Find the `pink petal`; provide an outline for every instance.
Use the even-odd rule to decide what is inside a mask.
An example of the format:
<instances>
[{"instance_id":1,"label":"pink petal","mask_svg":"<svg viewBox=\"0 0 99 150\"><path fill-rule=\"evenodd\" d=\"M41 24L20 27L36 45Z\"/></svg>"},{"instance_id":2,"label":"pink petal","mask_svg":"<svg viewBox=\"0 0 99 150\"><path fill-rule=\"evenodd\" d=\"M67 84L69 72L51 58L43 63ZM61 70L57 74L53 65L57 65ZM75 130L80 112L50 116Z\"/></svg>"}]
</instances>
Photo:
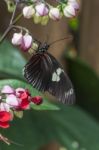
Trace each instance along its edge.
<instances>
[{"instance_id":1,"label":"pink petal","mask_svg":"<svg viewBox=\"0 0 99 150\"><path fill-rule=\"evenodd\" d=\"M7 85L5 85L1 91L1 93L6 94L14 94L15 92L15 91L11 86Z\"/></svg>"}]
</instances>

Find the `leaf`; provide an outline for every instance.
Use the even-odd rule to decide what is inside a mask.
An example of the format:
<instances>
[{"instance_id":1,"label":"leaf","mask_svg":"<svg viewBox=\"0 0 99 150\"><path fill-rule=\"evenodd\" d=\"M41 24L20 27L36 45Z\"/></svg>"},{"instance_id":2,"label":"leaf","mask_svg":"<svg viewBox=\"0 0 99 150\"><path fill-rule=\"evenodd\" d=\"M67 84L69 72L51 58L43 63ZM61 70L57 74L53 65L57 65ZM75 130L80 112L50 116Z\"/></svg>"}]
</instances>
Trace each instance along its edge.
<instances>
[{"instance_id":1,"label":"leaf","mask_svg":"<svg viewBox=\"0 0 99 150\"><path fill-rule=\"evenodd\" d=\"M0 143L0 148L3 150L7 149L8 150L28 150L26 149L32 150L36 150L41 147L41 146L50 142L55 141L59 142L63 147L67 148L67 150L75 150L74 145L74 143L78 144L79 146L78 150L80 150L84 148L87 150L99 150L99 124L92 118L77 107L67 107L62 105L58 105L62 108L61 109L60 111L33 111L26 111L24 115L23 119L19 120L17 119L13 121L11 128L10 128L6 130L2 130L1 133L8 138L11 139L16 142L24 145L23 147L12 144L9 148L6 144L2 143Z\"/></svg>"},{"instance_id":2,"label":"leaf","mask_svg":"<svg viewBox=\"0 0 99 150\"><path fill-rule=\"evenodd\" d=\"M5 40L4 42L0 43L0 78L8 78L8 77L23 79L22 70L22 69L26 62L25 58L23 58L19 51L15 48L8 42Z\"/></svg>"},{"instance_id":3,"label":"leaf","mask_svg":"<svg viewBox=\"0 0 99 150\"><path fill-rule=\"evenodd\" d=\"M59 107L54 105L54 104L48 102L48 100L43 99L43 103L39 105L36 105L32 104L31 107L32 108L35 110L59 110L60 108Z\"/></svg>"},{"instance_id":4,"label":"leaf","mask_svg":"<svg viewBox=\"0 0 99 150\"><path fill-rule=\"evenodd\" d=\"M73 83L75 90L77 101L77 105L78 103L81 107L82 106L91 112L92 112L97 115L99 115L99 78L93 70L79 58L78 57L76 58L72 58L67 56L66 59L67 64L68 62L68 69L69 75Z\"/></svg>"},{"instance_id":5,"label":"leaf","mask_svg":"<svg viewBox=\"0 0 99 150\"><path fill-rule=\"evenodd\" d=\"M0 89L5 85L9 85L13 87L14 88L19 88L19 87L23 88L28 89L32 96L36 96L39 95L43 97L42 93L33 88L32 86L22 81L18 80L12 80L14 79L10 80L12 79L8 80L1 80L0 83ZM43 99L44 99L42 104L40 105L38 105L32 104L31 107L32 108L36 110L59 110L59 107L54 104L50 103L47 99L46 101L44 97Z\"/></svg>"},{"instance_id":6,"label":"leaf","mask_svg":"<svg viewBox=\"0 0 99 150\"><path fill-rule=\"evenodd\" d=\"M8 147L9 146L4 143L0 142L0 148L3 150L7 149L8 150L28 150L26 149L32 150L36 150L45 144L49 142L55 141L59 142L62 146L70 150L75 150L75 144L76 142L76 147L79 146L78 150L80 150L84 148L87 150L99 150L99 123L98 123L92 118L77 107L76 106L70 107L65 105L59 104L58 107L62 110L58 111L33 111L35 110L30 111L26 111L25 110L23 119L19 119L15 118L11 124L11 126L9 129L5 130L4 129L0 130L0 133L6 137L20 144L22 144L25 146L18 146L14 144L12 144ZM14 87L15 88L19 87L28 88L31 92L33 95L37 95L38 91L34 89L29 85L21 81L15 80L3 80L1 81L0 82L0 88L6 84L6 83Z\"/></svg>"}]
</instances>

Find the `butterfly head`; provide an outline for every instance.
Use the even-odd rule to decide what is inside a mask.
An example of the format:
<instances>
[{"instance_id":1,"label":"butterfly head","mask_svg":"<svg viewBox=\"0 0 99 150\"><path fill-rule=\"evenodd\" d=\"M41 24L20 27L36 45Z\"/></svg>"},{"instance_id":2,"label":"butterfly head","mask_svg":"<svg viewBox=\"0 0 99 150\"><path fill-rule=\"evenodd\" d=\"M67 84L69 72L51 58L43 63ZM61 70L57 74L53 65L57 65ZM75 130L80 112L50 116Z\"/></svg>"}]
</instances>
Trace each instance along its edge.
<instances>
[{"instance_id":1,"label":"butterfly head","mask_svg":"<svg viewBox=\"0 0 99 150\"><path fill-rule=\"evenodd\" d=\"M46 43L42 44L41 45L38 49L39 52L46 52L50 46L50 45L45 42Z\"/></svg>"}]
</instances>

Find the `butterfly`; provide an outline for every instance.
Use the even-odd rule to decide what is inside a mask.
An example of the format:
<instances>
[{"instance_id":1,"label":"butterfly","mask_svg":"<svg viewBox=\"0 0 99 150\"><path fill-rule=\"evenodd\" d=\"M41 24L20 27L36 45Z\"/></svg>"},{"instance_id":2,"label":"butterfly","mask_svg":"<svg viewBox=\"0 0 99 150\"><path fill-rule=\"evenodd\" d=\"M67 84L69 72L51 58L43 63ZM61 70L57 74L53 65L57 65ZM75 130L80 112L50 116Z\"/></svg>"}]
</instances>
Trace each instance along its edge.
<instances>
[{"instance_id":1,"label":"butterfly","mask_svg":"<svg viewBox=\"0 0 99 150\"><path fill-rule=\"evenodd\" d=\"M48 92L52 95L56 97L57 100L63 103L69 104L73 104L75 100L75 95L74 91L73 86L69 78L63 69L63 68L59 62L58 62L54 56L53 56L48 52L47 51L51 45L46 43L42 44L42 43L36 40L35 41L39 43L35 54L33 54L29 61L27 63L24 68L24 76L28 82L29 83L35 88L40 91L43 92L47 91ZM52 44L56 42L60 40L58 40L56 41L55 40Z\"/></svg>"}]
</instances>

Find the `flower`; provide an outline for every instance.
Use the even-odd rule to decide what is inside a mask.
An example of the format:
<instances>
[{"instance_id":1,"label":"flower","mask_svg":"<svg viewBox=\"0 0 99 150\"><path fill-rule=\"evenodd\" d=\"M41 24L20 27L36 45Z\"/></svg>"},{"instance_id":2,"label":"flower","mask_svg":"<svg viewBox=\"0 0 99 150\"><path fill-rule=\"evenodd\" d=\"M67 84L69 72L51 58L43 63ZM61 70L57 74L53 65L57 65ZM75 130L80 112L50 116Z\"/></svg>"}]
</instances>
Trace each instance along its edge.
<instances>
[{"instance_id":1,"label":"flower","mask_svg":"<svg viewBox=\"0 0 99 150\"><path fill-rule=\"evenodd\" d=\"M18 109L25 110L25 109L29 109L30 99L30 92L29 94L28 90L24 90L26 91L21 92L23 91L20 92L19 98L21 101L20 105L19 105Z\"/></svg>"},{"instance_id":2,"label":"flower","mask_svg":"<svg viewBox=\"0 0 99 150\"><path fill-rule=\"evenodd\" d=\"M59 9L57 8L51 8L49 12L49 17L54 20L59 20L62 16L62 14L61 14Z\"/></svg>"},{"instance_id":3,"label":"flower","mask_svg":"<svg viewBox=\"0 0 99 150\"><path fill-rule=\"evenodd\" d=\"M36 97L32 97L31 102L32 102L37 105L40 105L41 104L43 100L41 96L34 96Z\"/></svg>"},{"instance_id":4,"label":"flower","mask_svg":"<svg viewBox=\"0 0 99 150\"><path fill-rule=\"evenodd\" d=\"M3 102L1 102L0 105L0 111L4 111L9 112L10 111L10 107L7 103Z\"/></svg>"},{"instance_id":5,"label":"flower","mask_svg":"<svg viewBox=\"0 0 99 150\"><path fill-rule=\"evenodd\" d=\"M27 52L30 48L32 45L32 40L33 42L32 36L28 35L30 34L25 34L22 39L22 41L20 47L24 52Z\"/></svg>"},{"instance_id":6,"label":"flower","mask_svg":"<svg viewBox=\"0 0 99 150\"><path fill-rule=\"evenodd\" d=\"M23 8L23 16L28 19L32 18L35 13L35 10L32 5L28 6L27 6Z\"/></svg>"},{"instance_id":7,"label":"flower","mask_svg":"<svg viewBox=\"0 0 99 150\"><path fill-rule=\"evenodd\" d=\"M79 10L79 3L75 0L69 0L68 3L68 5L72 5L73 6L75 10Z\"/></svg>"},{"instance_id":8,"label":"flower","mask_svg":"<svg viewBox=\"0 0 99 150\"><path fill-rule=\"evenodd\" d=\"M10 107L15 108L19 107L20 103L21 103L20 99L15 96L17 95L11 94L7 96L6 101L6 102Z\"/></svg>"},{"instance_id":9,"label":"flower","mask_svg":"<svg viewBox=\"0 0 99 150\"><path fill-rule=\"evenodd\" d=\"M0 111L0 127L3 128L8 128L10 126L9 123L9 122L12 118L12 117L11 113L4 111Z\"/></svg>"},{"instance_id":10,"label":"flower","mask_svg":"<svg viewBox=\"0 0 99 150\"><path fill-rule=\"evenodd\" d=\"M7 85L6 85L2 88L1 93L6 94L14 94L15 92L15 91L11 86Z\"/></svg>"},{"instance_id":11,"label":"flower","mask_svg":"<svg viewBox=\"0 0 99 150\"><path fill-rule=\"evenodd\" d=\"M47 6L45 5L47 4L41 3L39 5L38 3L35 7L36 12L41 16L45 16L48 15L49 10Z\"/></svg>"},{"instance_id":12,"label":"flower","mask_svg":"<svg viewBox=\"0 0 99 150\"><path fill-rule=\"evenodd\" d=\"M76 15L75 8L71 5L67 5L63 10L64 16L65 16L70 18L75 16Z\"/></svg>"},{"instance_id":13,"label":"flower","mask_svg":"<svg viewBox=\"0 0 99 150\"><path fill-rule=\"evenodd\" d=\"M17 46L21 44L22 42L22 38L23 36L21 32L19 33L14 33L12 39L12 44Z\"/></svg>"}]
</instances>

